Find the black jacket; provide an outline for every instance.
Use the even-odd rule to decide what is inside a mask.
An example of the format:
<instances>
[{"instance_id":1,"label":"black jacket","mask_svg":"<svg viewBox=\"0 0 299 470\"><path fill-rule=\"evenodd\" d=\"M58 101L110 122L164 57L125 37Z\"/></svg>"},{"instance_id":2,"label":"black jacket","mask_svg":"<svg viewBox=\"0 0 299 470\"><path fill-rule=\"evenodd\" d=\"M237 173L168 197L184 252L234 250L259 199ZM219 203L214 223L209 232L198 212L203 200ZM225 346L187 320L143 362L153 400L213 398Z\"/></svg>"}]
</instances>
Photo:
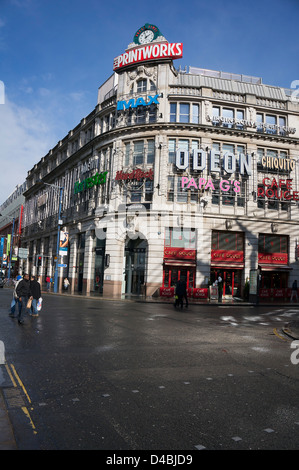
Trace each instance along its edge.
<instances>
[{"instance_id":1,"label":"black jacket","mask_svg":"<svg viewBox=\"0 0 299 470\"><path fill-rule=\"evenodd\" d=\"M30 281L28 280L22 279L18 284L16 290L17 296L20 297L29 297L30 293Z\"/></svg>"},{"instance_id":2,"label":"black jacket","mask_svg":"<svg viewBox=\"0 0 299 470\"><path fill-rule=\"evenodd\" d=\"M38 300L41 296L41 290L39 282L38 282L35 280L31 280L30 283L30 296L34 297L33 298Z\"/></svg>"},{"instance_id":3,"label":"black jacket","mask_svg":"<svg viewBox=\"0 0 299 470\"><path fill-rule=\"evenodd\" d=\"M180 282L179 280L176 286L176 292L175 290L176 295L181 296L185 295L186 293L186 284L185 282L180 280Z\"/></svg>"}]
</instances>

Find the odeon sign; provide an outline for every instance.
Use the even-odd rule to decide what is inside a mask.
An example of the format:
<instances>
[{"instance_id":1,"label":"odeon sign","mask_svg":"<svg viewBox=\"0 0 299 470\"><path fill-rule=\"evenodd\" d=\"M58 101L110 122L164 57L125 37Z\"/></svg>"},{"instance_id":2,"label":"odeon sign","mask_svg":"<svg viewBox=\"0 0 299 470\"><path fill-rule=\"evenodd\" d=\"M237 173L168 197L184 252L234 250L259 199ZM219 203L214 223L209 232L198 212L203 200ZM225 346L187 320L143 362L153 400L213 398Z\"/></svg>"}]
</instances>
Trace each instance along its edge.
<instances>
[{"instance_id":1,"label":"odeon sign","mask_svg":"<svg viewBox=\"0 0 299 470\"><path fill-rule=\"evenodd\" d=\"M221 161L221 156L220 152L213 149L210 150L209 153L202 149L193 149L192 154L191 152L193 163L193 170L198 171L203 171L207 166L207 158L209 155L209 168L210 172L214 172L221 173L220 163ZM246 173L250 177L252 170L252 158L250 154L245 155L240 152L237 156L230 152L226 152L223 156L223 166L225 173L232 174L236 172L236 163L238 158L239 166L239 173L242 175ZM184 149L179 148L176 152L176 158L175 165L180 170L186 170L189 165L189 151Z\"/></svg>"}]
</instances>

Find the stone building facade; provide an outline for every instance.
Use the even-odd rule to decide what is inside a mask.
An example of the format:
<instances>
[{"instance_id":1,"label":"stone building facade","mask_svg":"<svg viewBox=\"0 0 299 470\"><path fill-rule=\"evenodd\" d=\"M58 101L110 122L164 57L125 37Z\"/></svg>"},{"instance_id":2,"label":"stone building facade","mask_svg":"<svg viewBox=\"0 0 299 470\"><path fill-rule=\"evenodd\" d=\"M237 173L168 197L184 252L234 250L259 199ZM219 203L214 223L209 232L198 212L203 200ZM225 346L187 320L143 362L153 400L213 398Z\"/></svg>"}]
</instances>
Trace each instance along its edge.
<instances>
[{"instance_id":1,"label":"stone building facade","mask_svg":"<svg viewBox=\"0 0 299 470\"><path fill-rule=\"evenodd\" d=\"M257 270L261 297L287 297L294 279L299 277L297 256L299 187L298 174L299 107L290 90L263 84L260 78L190 67L184 70L176 70L174 60L182 56L184 46L180 43L168 43L156 26L148 24L138 30L126 52L114 59L114 72L98 90L98 101L93 111L85 118L28 172L22 245L29 248L29 257L22 267L41 276L53 275L57 243L59 188L63 187L61 231L68 236L68 245L63 257L58 256L58 262L67 266L59 268L60 286L65 275L69 278L72 292L119 297L126 295L172 296L177 279L185 277L190 298L206 298L208 286L221 274L224 282L224 295L242 297L248 280L253 284ZM36 266L36 254L42 254L41 266Z\"/></svg>"}]
</instances>

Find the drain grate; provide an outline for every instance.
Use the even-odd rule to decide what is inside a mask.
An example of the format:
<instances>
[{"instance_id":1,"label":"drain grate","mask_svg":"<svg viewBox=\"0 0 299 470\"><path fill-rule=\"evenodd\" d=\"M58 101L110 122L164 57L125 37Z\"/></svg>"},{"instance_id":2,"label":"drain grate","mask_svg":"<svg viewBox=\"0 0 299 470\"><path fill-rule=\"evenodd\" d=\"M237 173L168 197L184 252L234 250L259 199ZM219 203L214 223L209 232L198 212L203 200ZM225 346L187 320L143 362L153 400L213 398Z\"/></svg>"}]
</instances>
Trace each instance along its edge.
<instances>
[{"instance_id":1,"label":"drain grate","mask_svg":"<svg viewBox=\"0 0 299 470\"><path fill-rule=\"evenodd\" d=\"M12 409L15 408L24 407L25 405L23 398L20 391L18 389L14 388L6 388L8 389L3 389L4 394L8 407L8 408Z\"/></svg>"}]
</instances>

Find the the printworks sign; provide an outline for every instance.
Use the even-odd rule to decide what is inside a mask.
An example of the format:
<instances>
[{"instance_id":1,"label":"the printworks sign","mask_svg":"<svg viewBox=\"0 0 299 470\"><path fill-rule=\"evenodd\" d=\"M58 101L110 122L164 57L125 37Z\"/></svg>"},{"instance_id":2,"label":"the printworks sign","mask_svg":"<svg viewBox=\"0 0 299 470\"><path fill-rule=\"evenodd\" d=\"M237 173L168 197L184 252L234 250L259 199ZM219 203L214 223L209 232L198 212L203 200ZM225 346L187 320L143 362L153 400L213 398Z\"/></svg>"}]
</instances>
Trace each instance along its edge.
<instances>
[{"instance_id":1,"label":"the printworks sign","mask_svg":"<svg viewBox=\"0 0 299 470\"><path fill-rule=\"evenodd\" d=\"M99 173L97 172L94 176L86 178L81 182L77 181L74 185L74 194L76 194L91 188L94 186L98 186L106 183L106 176L108 172L109 171L104 171L106 172Z\"/></svg>"},{"instance_id":2,"label":"the printworks sign","mask_svg":"<svg viewBox=\"0 0 299 470\"><path fill-rule=\"evenodd\" d=\"M168 43L159 30L155 25L151 25L147 23L136 32L133 39L134 43L133 47L128 48L125 53L118 56L114 59L114 65L113 67L114 71L119 71L126 67L148 61L168 59L177 59L182 58L183 52L183 43Z\"/></svg>"}]
</instances>

